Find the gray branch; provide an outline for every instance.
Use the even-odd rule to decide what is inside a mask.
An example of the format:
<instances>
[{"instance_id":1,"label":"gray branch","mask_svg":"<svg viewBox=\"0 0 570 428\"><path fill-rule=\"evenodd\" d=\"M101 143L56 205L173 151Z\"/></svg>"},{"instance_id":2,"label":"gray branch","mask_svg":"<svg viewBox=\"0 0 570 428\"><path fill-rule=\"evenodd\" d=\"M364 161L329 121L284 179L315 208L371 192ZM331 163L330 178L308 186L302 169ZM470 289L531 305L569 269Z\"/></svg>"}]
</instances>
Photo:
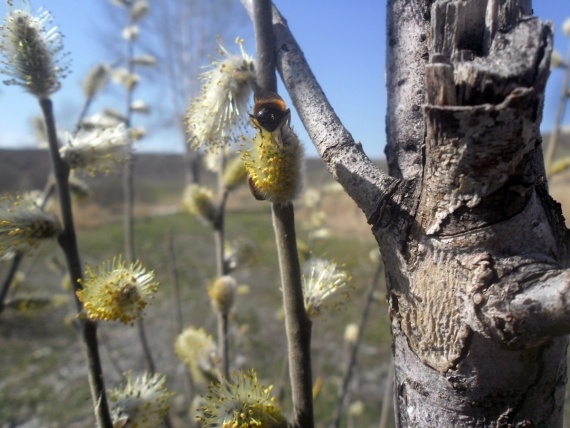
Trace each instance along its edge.
<instances>
[{"instance_id":1,"label":"gray branch","mask_svg":"<svg viewBox=\"0 0 570 428\"><path fill-rule=\"evenodd\" d=\"M330 172L363 211L369 220L376 214L379 207L385 205L385 196L394 194L399 181L381 172L377 167L364 153L360 144L355 142L352 136L341 123L312 72L300 48L290 31L285 20L274 6L273 9L273 26L275 38L277 68L303 124L318 152ZM252 0L241 1L251 17Z\"/></svg>"}]
</instances>

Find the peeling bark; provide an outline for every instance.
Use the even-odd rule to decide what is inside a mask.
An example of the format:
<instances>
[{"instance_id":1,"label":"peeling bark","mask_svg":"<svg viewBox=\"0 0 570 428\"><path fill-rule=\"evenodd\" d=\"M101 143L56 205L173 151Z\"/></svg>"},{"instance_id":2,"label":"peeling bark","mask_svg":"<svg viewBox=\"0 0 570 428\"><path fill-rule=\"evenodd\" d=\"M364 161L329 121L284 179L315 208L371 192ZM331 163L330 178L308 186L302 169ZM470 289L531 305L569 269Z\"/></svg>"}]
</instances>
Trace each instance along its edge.
<instances>
[{"instance_id":1,"label":"peeling bark","mask_svg":"<svg viewBox=\"0 0 570 428\"><path fill-rule=\"evenodd\" d=\"M551 28L532 16L531 0L388 0L388 77L387 153L390 177L377 170L344 128L320 88L283 18L274 10L277 67L307 131L328 168L364 212L381 249L385 263L394 347L396 410L398 427L561 427L566 377L566 336L570 331L569 235L559 205L548 196L542 153L542 141L539 130L552 45Z\"/></svg>"},{"instance_id":2,"label":"peeling bark","mask_svg":"<svg viewBox=\"0 0 570 428\"><path fill-rule=\"evenodd\" d=\"M529 1L434 1L430 15L431 26L428 40L429 62L425 68L426 103L423 107L425 157L418 208L409 225L408 245L399 255L385 251L385 233L375 233L393 273L388 273L395 349L397 410L399 426L532 427L561 427L566 371L565 355L570 324L564 294L568 288L568 236L558 207L546 193L539 128L552 41L551 29L532 16Z\"/></svg>"}]
</instances>

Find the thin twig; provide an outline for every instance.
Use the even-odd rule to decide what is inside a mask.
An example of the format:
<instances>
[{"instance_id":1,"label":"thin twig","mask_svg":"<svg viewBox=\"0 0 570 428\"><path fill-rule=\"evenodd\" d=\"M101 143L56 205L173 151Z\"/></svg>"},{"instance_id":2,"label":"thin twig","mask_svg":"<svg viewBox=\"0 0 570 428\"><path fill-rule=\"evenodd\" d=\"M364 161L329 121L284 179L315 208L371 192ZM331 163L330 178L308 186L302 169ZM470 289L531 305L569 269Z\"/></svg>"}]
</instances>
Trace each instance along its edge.
<instances>
[{"instance_id":1,"label":"thin twig","mask_svg":"<svg viewBox=\"0 0 570 428\"><path fill-rule=\"evenodd\" d=\"M123 377L126 371L122 368L118 358L115 358L113 352L109 343L108 338L103 329L99 329L99 338L100 348L105 350L111 364L119 378Z\"/></svg>"},{"instance_id":2,"label":"thin twig","mask_svg":"<svg viewBox=\"0 0 570 428\"><path fill-rule=\"evenodd\" d=\"M293 407L293 428L310 428L314 427L313 414L312 377L310 348L312 323L307 316L305 308L302 288L301 275L296 242L296 236L294 222L294 210L292 204L272 204L273 223L276 239L281 275L288 347L289 362Z\"/></svg>"},{"instance_id":3,"label":"thin twig","mask_svg":"<svg viewBox=\"0 0 570 428\"><path fill-rule=\"evenodd\" d=\"M291 384L293 408L293 428L313 428L314 424L312 388L312 376L310 346L311 340L311 328L312 324L306 313L303 296L300 267L297 248L293 204L281 204L273 203L272 208L273 224L276 240L282 284ZM275 71L275 46L272 22L272 2L268 0L256 0L254 4L253 19L255 32L257 61L257 84L264 90L276 92L277 86Z\"/></svg>"},{"instance_id":4,"label":"thin twig","mask_svg":"<svg viewBox=\"0 0 570 428\"><path fill-rule=\"evenodd\" d=\"M13 281L15 275L18 269L20 263L23 257L23 253L20 251L16 251L11 261L10 268L2 284L0 291L0 314L1 314L5 306L4 302L8 294L9 289Z\"/></svg>"},{"instance_id":5,"label":"thin twig","mask_svg":"<svg viewBox=\"0 0 570 428\"><path fill-rule=\"evenodd\" d=\"M228 315L223 313L217 313L218 322L217 320L218 330L218 342L221 370L223 376L227 379L229 379L229 337L228 333L229 329L229 324Z\"/></svg>"},{"instance_id":6,"label":"thin twig","mask_svg":"<svg viewBox=\"0 0 570 428\"><path fill-rule=\"evenodd\" d=\"M84 103L78 117L74 130L73 134L74 136L78 134L81 129L82 123L94 99L94 96L90 96L85 98Z\"/></svg>"},{"instance_id":7,"label":"thin twig","mask_svg":"<svg viewBox=\"0 0 570 428\"><path fill-rule=\"evenodd\" d=\"M58 243L64 252L70 277L75 291L80 290L80 282L83 277L72 213L71 196L69 190L69 167L62 159L60 155L53 111L52 101L48 98L39 101L45 119L50 152L58 194L63 225L63 229L58 239ZM109 410L97 341L97 326L95 322L80 318L79 323L81 327L83 339L86 346L90 388L98 426L102 428L113 428ZM77 309L80 314L83 308L81 302L76 298Z\"/></svg>"},{"instance_id":8,"label":"thin twig","mask_svg":"<svg viewBox=\"0 0 570 428\"><path fill-rule=\"evenodd\" d=\"M352 378L353 371L357 361L358 350L362 341L364 328L368 319L370 310L383 269L383 265L379 260L378 265L371 283L359 324L357 337L352 347L342 383L337 403L335 419L332 425L335 428L341 427L340 426L341 419L345 405L348 400L349 394L348 387Z\"/></svg>"},{"instance_id":9,"label":"thin twig","mask_svg":"<svg viewBox=\"0 0 570 428\"><path fill-rule=\"evenodd\" d=\"M175 336L179 335L183 330L183 322L182 311L180 301L180 285L178 280L178 276L176 262L176 255L174 249L174 239L172 229L169 229L166 242L166 247L170 278L171 285L172 283L173 306L175 313ZM193 403L195 387L193 378L190 370L184 370L185 376L185 388L186 390L188 403Z\"/></svg>"},{"instance_id":10,"label":"thin twig","mask_svg":"<svg viewBox=\"0 0 570 428\"><path fill-rule=\"evenodd\" d=\"M135 253L134 232L134 160L132 154L127 159L124 166L123 179L124 203L124 230L125 258L127 262L134 262L136 257ZM155 365L149 343L145 331L144 320L140 317L136 323L138 336L140 341L147 371L150 373L155 373ZM126 94L126 114L125 125L127 129L127 137L129 145L132 147L132 138L130 132L132 117L132 104L135 85L128 84ZM135 38L128 38L126 48L126 56L127 68L129 76L134 75L134 63L132 60L134 56L134 42ZM131 9L134 3L132 1L129 5L129 18L128 27L133 24L133 16Z\"/></svg>"},{"instance_id":11,"label":"thin twig","mask_svg":"<svg viewBox=\"0 0 570 428\"><path fill-rule=\"evenodd\" d=\"M174 238L172 230L169 228L165 245L167 254L167 259L169 271L170 281L172 285L173 303L173 308L175 312L175 334L177 335L181 333L184 328L182 311L180 301L180 284L178 278L178 274L176 262L176 254L174 250Z\"/></svg>"},{"instance_id":12,"label":"thin twig","mask_svg":"<svg viewBox=\"0 0 570 428\"><path fill-rule=\"evenodd\" d=\"M225 209L227 200L230 192L224 188L223 181L223 176L225 165L225 159L223 153L221 156L221 163L218 170L218 187L221 195L218 206L216 218L213 223L216 254L216 269L218 278L228 274L228 269L225 257ZM218 343L221 368L224 378L229 379L230 368L229 343L229 324L228 315L223 313L218 313L217 319L218 327Z\"/></svg>"}]
</instances>

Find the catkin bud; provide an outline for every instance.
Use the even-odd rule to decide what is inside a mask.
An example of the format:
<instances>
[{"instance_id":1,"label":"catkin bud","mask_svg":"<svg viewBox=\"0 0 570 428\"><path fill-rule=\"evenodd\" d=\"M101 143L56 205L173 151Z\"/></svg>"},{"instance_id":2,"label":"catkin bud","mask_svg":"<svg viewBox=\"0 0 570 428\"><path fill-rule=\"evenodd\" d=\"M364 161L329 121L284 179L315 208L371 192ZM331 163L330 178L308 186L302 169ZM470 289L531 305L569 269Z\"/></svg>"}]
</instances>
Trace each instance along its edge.
<instances>
[{"instance_id":1,"label":"catkin bud","mask_svg":"<svg viewBox=\"0 0 570 428\"><path fill-rule=\"evenodd\" d=\"M132 6L130 11L131 19L134 22L138 21L147 15L149 11L149 2L146 0L137 0Z\"/></svg>"},{"instance_id":2,"label":"catkin bud","mask_svg":"<svg viewBox=\"0 0 570 428\"><path fill-rule=\"evenodd\" d=\"M240 157L235 157L228 162L224 171L223 177L222 179L224 187L228 190L231 191L235 189L246 181L247 175L247 171L243 162Z\"/></svg>"},{"instance_id":3,"label":"catkin bud","mask_svg":"<svg viewBox=\"0 0 570 428\"><path fill-rule=\"evenodd\" d=\"M157 58L152 55L147 55L149 54L145 55L142 55L134 56L130 62L134 65L152 67L156 65L157 63Z\"/></svg>"},{"instance_id":4,"label":"catkin bud","mask_svg":"<svg viewBox=\"0 0 570 428\"><path fill-rule=\"evenodd\" d=\"M353 345L355 344L358 337L359 332L359 328L358 324L354 323L351 323L346 325L344 335L344 339L347 344Z\"/></svg>"},{"instance_id":5,"label":"catkin bud","mask_svg":"<svg viewBox=\"0 0 570 428\"><path fill-rule=\"evenodd\" d=\"M107 83L108 77L108 70L107 66L103 64L100 64L93 67L88 73L83 84L83 90L85 95L87 99L91 99L104 88Z\"/></svg>"},{"instance_id":6,"label":"catkin bud","mask_svg":"<svg viewBox=\"0 0 570 428\"><path fill-rule=\"evenodd\" d=\"M135 100L131 103L130 110L134 112L142 114L149 114L150 112L150 107L142 100Z\"/></svg>"},{"instance_id":7,"label":"catkin bud","mask_svg":"<svg viewBox=\"0 0 570 428\"><path fill-rule=\"evenodd\" d=\"M140 31L139 27L138 26L133 24L134 25L130 25L123 29L122 33L122 37L126 40L129 41L133 41L137 39L139 35Z\"/></svg>"},{"instance_id":8,"label":"catkin bud","mask_svg":"<svg viewBox=\"0 0 570 428\"><path fill-rule=\"evenodd\" d=\"M223 315L228 315L233 307L237 289L237 282L232 276L226 275L218 278L208 286L208 294L211 300L212 305L217 312Z\"/></svg>"},{"instance_id":9,"label":"catkin bud","mask_svg":"<svg viewBox=\"0 0 570 428\"><path fill-rule=\"evenodd\" d=\"M183 203L189 212L209 222L214 222L217 217L217 210L213 202L213 194L211 190L195 184L190 184L185 190L183 198Z\"/></svg>"}]
</instances>

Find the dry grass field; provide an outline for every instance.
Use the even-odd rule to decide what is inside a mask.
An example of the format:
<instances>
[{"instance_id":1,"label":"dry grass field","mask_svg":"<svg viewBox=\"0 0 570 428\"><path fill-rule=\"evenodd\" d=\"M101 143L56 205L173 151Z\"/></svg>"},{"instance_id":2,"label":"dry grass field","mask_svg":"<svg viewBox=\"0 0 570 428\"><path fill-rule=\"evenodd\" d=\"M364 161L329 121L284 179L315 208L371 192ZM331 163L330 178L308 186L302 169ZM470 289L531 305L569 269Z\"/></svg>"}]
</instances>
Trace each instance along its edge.
<instances>
[{"instance_id":1,"label":"dry grass field","mask_svg":"<svg viewBox=\"0 0 570 428\"><path fill-rule=\"evenodd\" d=\"M86 427L94 424L81 342L74 326L75 312L71 293L65 285L62 254L54 243L47 243L25 258L21 266L21 282L12 288L8 298L9 305L0 316L0 428ZM174 353L173 344L177 333L174 316L176 304L181 306L185 326L204 327L208 333L216 335L216 317L210 308L206 287L215 274L212 228L183 211L181 201L184 179L183 164L179 156L138 155L135 166L136 198L136 254L148 268L154 270L161 285L156 298L146 311L145 325L158 371L167 374L169 387L175 392L171 415L174 427L187 427L189 404L185 396L184 368ZM245 237L255 244L257 257L254 263L234 273L239 283L247 285L250 292L240 295L231 323L232 368L255 368L264 384L274 384L284 398L283 406L286 413L290 408L287 389L282 389L285 337L281 310L281 295L269 204L255 201L245 187L230 196L226 221L228 241ZM297 235L305 258L309 249L313 257L325 257L342 263L351 274L354 290L350 301L343 310L325 315L314 322L313 356L314 376L323 384L315 402L318 427L325 427L332 419L347 353L342 339L347 323L358 322L377 264L369 256L377 248L363 215L344 193L337 192L322 198L322 208L326 213L324 224L330 231L329 237L309 239L314 208L305 208L301 200L296 205ZM82 260L92 266L123 251L120 175L90 179L91 197L74 207ZM387 310L381 285L366 329L352 388L351 401L364 404L364 412L352 416L356 426L371 426L379 417L390 353ZM136 328L114 323L100 324L101 351L108 387L116 386L124 371L142 372L144 365ZM46 154L36 151L10 151L0 153L0 193L41 189L49 170ZM319 160L311 160L307 166L307 189L320 189L333 182ZM180 286L180 302L173 302L173 266ZM166 250L166 241L171 232L174 237L174 259ZM0 262L0 278L6 274L9 262ZM206 385L198 384L198 393L206 393ZM36 306L21 304L31 297ZM206 175L204 181L213 183L213 177ZM23 176L20 171L34 171Z\"/></svg>"},{"instance_id":2,"label":"dry grass field","mask_svg":"<svg viewBox=\"0 0 570 428\"><path fill-rule=\"evenodd\" d=\"M88 427L94 425L82 345L74 325L75 313L70 291L65 286L62 255L54 243L47 243L25 258L21 266L21 281L11 289L8 301L13 303L0 315L0 428ZM215 271L213 260L214 246L211 228L182 210L181 197L184 186L184 164L178 155L137 155L135 170L136 194L136 254L150 269L154 269L161 286L155 301L146 311L145 325L158 371L167 374L169 387L176 393L172 403L171 416L174 427L188 427L190 404L185 393L184 368L173 352L173 343L177 333L174 316L176 306L180 305L185 326L204 327L211 335L216 333L216 317L212 311L205 290ZM282 391L284 411L290 410L287 390L281 390L285 347L279 281L269 204L254 201L245 187L230 197L226 222L228 240L247 238L255 244L257 257L253 264L236 271L235 276L249 291L240 295L230 327L232 363L233 368L256 368L264 385L274 384L277 392ZM351 300L344 309L314 320L313 353L314 376L322 385L315 401L317 427L325 428L332 420L347 353L343 338L346 325L359 320L371 280L378 265L369 256L377 247L362 213L343 192L326 195L321 202L330 236L309 240L314 209L305 207L300 200L296 205L297 234L302 249L309 244L312 256L333 259L345 265L351 276L355 288ZM354 404L350 427L376 426L380 414L390 357L390 341L387 309L381 284L367 325L351 390L350 403ZM90 180L91 197L75 207L81 253L84 262L93 265L123 251L120 177L116 175ZM136 328L114 323L100 324L101 350L107 383L111 388L119 382L124 371L140 372L145 369ZM42 188L50 168L46 153L35 151L1 151L0 156L0 193ZM560 174L551 181L551 191L570 218L570 174ZM307 167L307 189L320 189L333 182L319 160L309 160ZM180 301L174 302L172 271L175 267L180 287ZM172 255L167 251L166 243L170 233L174 238ZM0 262L0 279L6 274L8 262ZM29 297L35 297L36 306L20 304ZM205 385L197 384L198 393L207 391ZM213 177L205 175L205 182L213 183Z\"/></svg>"}]
</instances>

